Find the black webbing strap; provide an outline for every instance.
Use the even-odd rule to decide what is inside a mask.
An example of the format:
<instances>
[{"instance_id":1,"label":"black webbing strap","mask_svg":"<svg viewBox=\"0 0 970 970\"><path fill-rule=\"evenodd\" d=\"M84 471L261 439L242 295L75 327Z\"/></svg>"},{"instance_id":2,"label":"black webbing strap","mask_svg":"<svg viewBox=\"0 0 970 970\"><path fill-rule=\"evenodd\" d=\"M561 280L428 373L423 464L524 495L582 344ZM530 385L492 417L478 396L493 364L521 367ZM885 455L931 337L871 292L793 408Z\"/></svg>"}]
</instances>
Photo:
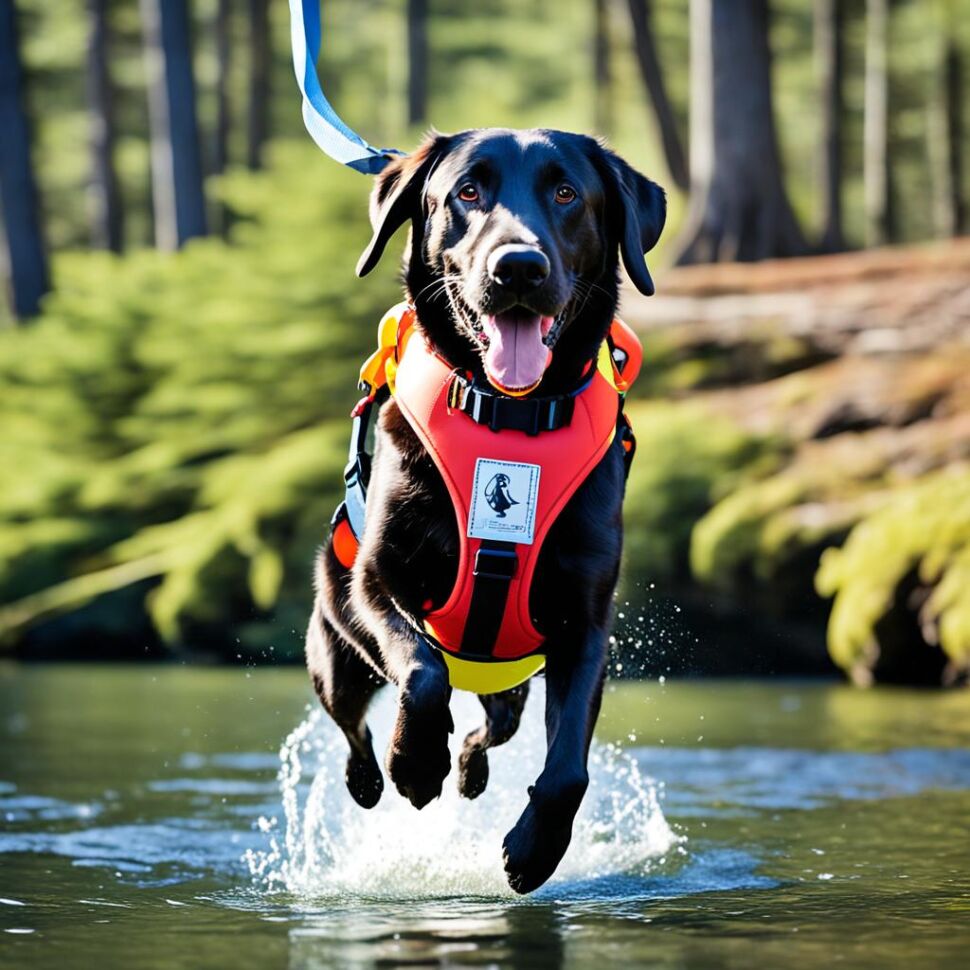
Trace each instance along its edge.
<instances>
[{"instance_id":1,"label":"black webbing strap","mask_svg":"<svg viewBox=\"0 0 970 970\"><path fill-rule=\"evenodd\" d=\"M573 415L576 393L538 398L513 398L482 386L455 372L449 394L450 406L464 413L477 423L489 427L491 431L518 430L534 436L544 431L552 431L569 425Z\"/></svg>"},{"instance_id":2,"label":"black webbing strap","mask_svg":"<svg viewBox=\"0 0 970 970\"><path fill-rule=\"evenodd\" d=\"M465 623L460 650L460 655L472 657L490 657L496 642L504 615L511 582L518 569L518 561L515 543L484 539L476 554L473 575L473 590Z\"/></svg>"},{"instance_id":3,"label":"black webbing strap","mask_svg":"<svg viewBox=\"0 0 970 970\"><path fill-rule=\"evenodd\" d=\"M637 444L635 435L632 426L625 412L621 411L618 421L617 434L621 441L624 451L624 476L628 479L630 471L636 451Z\"/></svg>"}]
</instances>

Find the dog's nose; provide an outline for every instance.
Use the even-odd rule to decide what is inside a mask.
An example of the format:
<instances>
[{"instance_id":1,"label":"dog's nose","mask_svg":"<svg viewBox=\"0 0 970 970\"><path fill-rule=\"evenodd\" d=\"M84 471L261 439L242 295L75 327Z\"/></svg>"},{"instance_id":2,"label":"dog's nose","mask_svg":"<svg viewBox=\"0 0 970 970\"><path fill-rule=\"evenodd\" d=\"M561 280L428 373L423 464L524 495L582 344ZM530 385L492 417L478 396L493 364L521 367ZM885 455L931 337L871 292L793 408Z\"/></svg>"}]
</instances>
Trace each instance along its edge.
<instances>
[{"instance_id":1,"label":"dog's nose","mask_svg":"<svg viewBox=\"0 0 970 970\"><path fill-rule=\"evenodd\" d=\"M536 247L522 244L507 244L496 247L488 256L486 267L490 278L504 288L516 293L525 293L538 287L548 278L550 271L550 263L545 254Z\"/></svg>"}]
</instances>

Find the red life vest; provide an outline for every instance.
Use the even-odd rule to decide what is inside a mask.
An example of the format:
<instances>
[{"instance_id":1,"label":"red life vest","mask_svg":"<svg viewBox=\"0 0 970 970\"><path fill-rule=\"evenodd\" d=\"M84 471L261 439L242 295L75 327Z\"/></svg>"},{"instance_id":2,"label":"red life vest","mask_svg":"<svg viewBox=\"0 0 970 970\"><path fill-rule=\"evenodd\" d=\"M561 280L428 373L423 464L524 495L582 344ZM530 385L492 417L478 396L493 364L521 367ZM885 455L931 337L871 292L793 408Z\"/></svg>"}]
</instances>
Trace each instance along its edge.
<instances>
[{"instance_id":1,"label":"red life vest","mask_svg":"<svg viewBox=\"0 0 970 970\"><path fill-rule=\"evenodd\" d=\"M532 580L544 540L559 514L617 437L629 428L619 410L623 394L637 376L641 359L640 342L623 322L614 321L607 341L580 388L566 399L513 399L494 394L470 403L467 395L476 393L451 364L433 352L414 324L414 310L403 303L390 311L381 325L379 350L360 371L371 401L385 380L401 411L429 453L443 479L453 505L460 543L456 582L447 601L423 616L424 628L442 652L454 685L485 694L513 686L542 668L544 639L528 610ZM492 414L484 424L480 405L514 410L513 427L504 426ZM334 529L334 552L341 540L339 522ZM568 414L558 413L544 402L557 402Z\"/></svg>"}]
</instances>

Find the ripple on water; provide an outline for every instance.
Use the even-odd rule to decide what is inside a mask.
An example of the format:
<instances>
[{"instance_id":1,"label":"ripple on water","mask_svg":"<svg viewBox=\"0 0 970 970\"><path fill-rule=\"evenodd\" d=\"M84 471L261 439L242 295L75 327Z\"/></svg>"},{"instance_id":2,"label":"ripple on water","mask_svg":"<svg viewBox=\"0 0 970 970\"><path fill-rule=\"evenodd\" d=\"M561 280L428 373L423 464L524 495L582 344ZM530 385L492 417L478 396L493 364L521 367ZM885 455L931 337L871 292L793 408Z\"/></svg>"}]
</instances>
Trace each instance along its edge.
<instances>
[{"instance_id":1,"label":"ripple on water","mask_svg":"<svg viewBox=\"0 0 970 970\"><path fill-rule=\"evenodd\" d=\"M813 810L844 801L870 801L914 796L931 789L953 791L970 788L970 750L933 748L898 749L879 753L743 747L724 749L640 748L631 751L641 768L677 781L670 794L670 809L679 817L710 814L711 792L718 793L720 817L769 810Z\"/></svg>"},{"instance_id":2,"label":"ripple on water","mask_svg":"<svg viewBox=\"0 0 970 970\"><path fill-rule=\"evenodd\" d=\"M447 779L442 796L419 812L390 788L374 810L362 811L350 797L343 782L346 741L321 710L313 709L282 745L280 776L283 817L260 818L258 825L266 833L267 847L245 853L251 873L259 886L312 898L422 899L453 896L510 896L501 861L501 842L527 802L527 790L541 770L545 750L542 687L537 681L518 735L507 745L490 752L490 777L487 792L472 802L457 794L454 773ZM620 874L641 877L672 852L682 853L684 839L670 828L659 805L657 786L641 772L635 760L616 747L593 742L590 759L590 788L576 822L571 845L550 886ZM457 693L452 705L456 728L452 741L454 755L462 738L482 720L481 707L473 696ZM392 726L396 698L389 692L378 699L369 718L378 750L382 750Z\"/></svg>"}]
</instances>

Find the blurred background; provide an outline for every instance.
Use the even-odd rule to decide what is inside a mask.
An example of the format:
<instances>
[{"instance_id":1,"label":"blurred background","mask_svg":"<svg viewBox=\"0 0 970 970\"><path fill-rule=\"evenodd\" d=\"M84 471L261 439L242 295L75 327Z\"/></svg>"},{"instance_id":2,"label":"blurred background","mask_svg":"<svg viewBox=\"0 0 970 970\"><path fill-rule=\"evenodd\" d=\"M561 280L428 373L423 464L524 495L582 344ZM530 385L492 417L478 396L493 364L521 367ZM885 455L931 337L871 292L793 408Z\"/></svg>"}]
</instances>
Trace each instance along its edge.
<instances>
[{"instance_id":1,"label":"blurred background","mask_svg":"<svg viewBox=\"0 0 970 970\"><path fill-rule=\"evenodd\" d=\"M627 289L621 311L645 341L645 370L629 404L640 444L626 502L627 548L615 636L616 674L838 674L858 682L959 683L970 661L970 237L970 0L328 0L323 5L322 86L343 117L372 143L411 148L430 124L444 131L490 125L557 127L599 134L670 193L668 229L652 259L659 295L648 300ZM23 659L191 659L253 664L298 661L311 600L311 561L338 500L358 364L371 348L381 312L400 298L393 258L364 283L352 271L367 238L368 180L324 158L305 135L290 59L287 3L277 0L0 0L0 192L5 297L0 314L0 654Z\"/></svg>"}]
</instances>

